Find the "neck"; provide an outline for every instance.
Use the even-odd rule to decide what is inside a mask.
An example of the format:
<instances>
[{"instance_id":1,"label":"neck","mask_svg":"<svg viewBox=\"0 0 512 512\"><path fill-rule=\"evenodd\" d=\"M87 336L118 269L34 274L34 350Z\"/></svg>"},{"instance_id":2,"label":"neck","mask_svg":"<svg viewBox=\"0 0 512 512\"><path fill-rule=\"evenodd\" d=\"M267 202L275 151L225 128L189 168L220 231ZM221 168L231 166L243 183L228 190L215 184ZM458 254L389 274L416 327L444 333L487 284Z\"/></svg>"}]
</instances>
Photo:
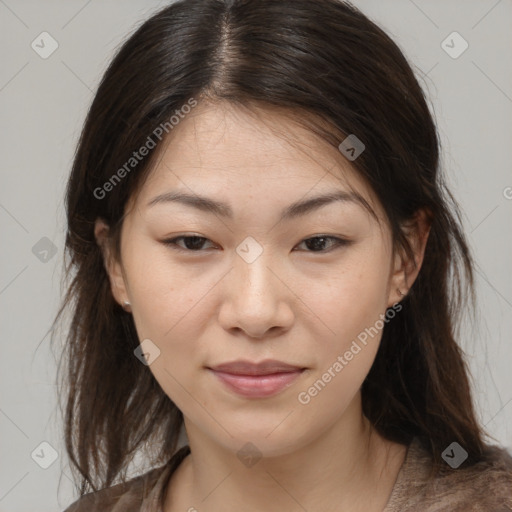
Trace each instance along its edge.
<instances>
[{"instance_id":1,"label":"neck","mask_svg":"<svg viewBox=\"0 0 512 512\"><path fill-rule=\"evenodd\" d=\"M405 447L384 440L361 413L356 415L347 410L342 418L335 423L332 428L310 442L283 455L270 457L264 456L251 466L242 464L236 453L220 445L190 424L185 423L192 453L182 462L173 478L173 482L181 482L167 496L165 511L183 510L217 512L251 511L314 510L334 511L345 510L370 512L383 510L387 502L405 455ZM359 403L353 403L350 407L360 411Z\"/></svg>"}]
</instances>

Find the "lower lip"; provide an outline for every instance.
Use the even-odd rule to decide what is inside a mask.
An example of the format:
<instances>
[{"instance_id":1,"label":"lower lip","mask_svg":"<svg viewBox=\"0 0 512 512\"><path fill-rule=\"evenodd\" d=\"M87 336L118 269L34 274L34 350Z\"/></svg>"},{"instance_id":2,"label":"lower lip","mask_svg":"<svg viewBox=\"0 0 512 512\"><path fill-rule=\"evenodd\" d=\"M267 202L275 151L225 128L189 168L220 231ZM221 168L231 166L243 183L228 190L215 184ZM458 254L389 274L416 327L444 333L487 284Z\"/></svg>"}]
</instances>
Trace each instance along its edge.
<instances>
[{"instance_id":1,"label":"lower lip","mask_svg":"<svg viewBox=\"0 0 512 512\"><path fill-rule=\"evenodd\" d=\"M292 372L280 373L265 375L237 375L214 370L211 370L225 385L236 393L245 397L260 398L271 396L276 394L292 384L301 374L303 370L299 370Z\"/></svg>"}]
</instances>

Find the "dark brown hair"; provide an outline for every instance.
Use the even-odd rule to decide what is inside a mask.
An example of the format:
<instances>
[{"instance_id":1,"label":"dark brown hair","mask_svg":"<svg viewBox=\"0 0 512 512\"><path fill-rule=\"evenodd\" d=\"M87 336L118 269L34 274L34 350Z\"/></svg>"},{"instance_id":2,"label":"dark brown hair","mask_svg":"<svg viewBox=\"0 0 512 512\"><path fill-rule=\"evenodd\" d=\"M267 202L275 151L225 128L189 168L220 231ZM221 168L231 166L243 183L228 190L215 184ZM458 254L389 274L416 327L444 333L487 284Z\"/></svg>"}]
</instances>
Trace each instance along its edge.
<instances>
[{"instance_id":1,"label":"dark brown hair","mask_svg":"<svg viewBox=\"0 0 512 512\"><path fill-rule=\"evenodd\" d=\"M385 327L377 357L362 387L363 411L383 437L407 444L416 435L430 452L439 469L442 451L455 440L469 452L468 466L482 459L485 451L481 429L475 417L464 357L454 338L461 308L473 297L472 263L454 202L440 176L439 143L436 127L422 90L406 58L388 35L350 4L332 0L181 0L163 9L142 24L120 48L105 73L90 108L78 144L67 189L66 275L74 273L56 320L70 307L71 319L62 361L66 363L60 396L65 396L65 442L70 460L81 476L80 494L112 485L118 477L124 478L127 465L142 448L154 448L150 458L153 465L165 462L175 453L183 416L149 371L132 353L139 343L132 317L114 301L100 248L94 237L94 221L101 217L109 224L112 246L119 258L119 235L126 205L154 167L161 143L100 198L97 192L154 132L192 98L286 111L336 148L347 134L356 134L367 148L352 164L377 195L387 215L396 249L411 252L401 228L420 208L430 213L431 227L424 262L416 282L402 302L403 310Z\"/></svg>"}]
</instances>

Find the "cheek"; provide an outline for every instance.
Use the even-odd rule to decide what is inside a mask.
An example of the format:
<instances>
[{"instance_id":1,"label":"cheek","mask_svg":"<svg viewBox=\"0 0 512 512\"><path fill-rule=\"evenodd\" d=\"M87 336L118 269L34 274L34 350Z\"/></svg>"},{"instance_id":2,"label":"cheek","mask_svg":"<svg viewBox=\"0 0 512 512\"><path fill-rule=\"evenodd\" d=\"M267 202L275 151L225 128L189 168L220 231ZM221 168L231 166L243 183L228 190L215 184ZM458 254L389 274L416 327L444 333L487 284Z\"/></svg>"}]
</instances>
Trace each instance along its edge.
<instances>
[{"instance_id":1,"label":"cheek","mask_svg":"<svg viewBox=\"0 0 512 512\"><path fill-rule=\"evenodd\" d=\"M382 319L387 307L388 267L388 260L385 252L374 247L370 250L354 252L344 267L321 286L311 287L308 298L321 322L317 320L313 328L317 334L317 365L307 381L307 385L301 388L302 401L298 395L298 402L317 411L327 410L331 416L339 415L348 405L360 388L374 361L385 324Z\"/></svg>"},{"instance_id":2,"label":"cheek","mask_svg":"<svg viewBox=\"0 0 512 512\"><path fill-rule=\"evenodd\" d=\"M338 270L313 283L309 283L303 293L307 304L311 304L311 308L314 312L323 333L334 342L329 344L333 349L341 350L350 345L351 341L368 328L374 326L386 309L388 291L388 262L385 253L374 251L359 251L354 253Z\"/></svg>"},{"instance_id":3,"label":"cheek","mask_svg":"<svg viewBox=\"0 0 512 512\"><path fill-rule=\"evenodd\" d=\"M132 301L134 322L140 342L150 339L149 345L158 355L148 367L162 388L178 407L187 410L190 405L190 393L200 396L194 390L194 384L190 379L192 367L196 370L203 363L197 341L204 338L204 332L213 315L211 293L219 277L206 272L198 265L178 265L160 248L146 247L144 251L141 244L137 252L128 253L130 257L126 258L126 268Z\"/></svg>"},{"instance_id":4,"label":"cheek","mask_svg":"<svg viewBox=\"0 0 512 512\"><path fill-rule=\"evenodd\" d=\"M329 364L315 372L302 388L298 390L296 397L297 406L304 423L303 427L305 432L313 431L323 425L322 429L327 429L335 423L353 407L357 405L356 398L363 382L371 367L375 357L377 344L365 347L361 346L358 352L352 355L352 359L348 361L345 355L341 355L341 360L337 360L338 354L329 360Z\"/></svg>"},{"instance_id":5,"label":"cheek","mask_svg":"<svg viewBox=\"0 0 512 512\"><path fill-rule=\"evenodd\" d=\"M386 280L382 278L383 273L368 270L364 272L347 272L346 276L341 274L322 298L320 294L312 298L323 320L317 329L318 335L316 358L317 364L297 394L297 402L304 408L305 420L313 428L315 417L323 417L322 421L327 425L341 416L350 405L369 372L377 353L384 325L382 317L386 310ZM330 328L327 332L324 324Z\"/></svg>"},{"instance_id":6,"label":"cheek","mask_svg":"<svg viewBox=\"0 0 512 512\"><path fill-rule=\"evenodd\" d=\"M214 277L202 271L199 265L178 265L158 247L152 250L141 250L126 264L131 294L133 298L133 316L138 336L140 341L148 339L155 344L158 355L150 365L149 369L163 390L182 411L190 409L191 395L200 396L190 378L192 367L196 370L202 362L197 343L200 339L212 314L208 293L215 283Z\"/></svg>"},{"instance_id":7,"label":"cheek","mask_svg":"<svg viewBox=\"0 0 512 512\"><path fill-rule=\"evenodd\" d=\"M158 339L163 343L169 343L184 324L191 328L190 315L193 314L195 320L204 319L204 309L208 303L205 299L219 275L206 272L200 263L183 265L178 263L164 250L153 242L148 248L133 253L128 270L129 274L128 279L133 300L134 319L140 336ZM199 327L197 323L192 324Z\"/></svg>"}]
</instances>

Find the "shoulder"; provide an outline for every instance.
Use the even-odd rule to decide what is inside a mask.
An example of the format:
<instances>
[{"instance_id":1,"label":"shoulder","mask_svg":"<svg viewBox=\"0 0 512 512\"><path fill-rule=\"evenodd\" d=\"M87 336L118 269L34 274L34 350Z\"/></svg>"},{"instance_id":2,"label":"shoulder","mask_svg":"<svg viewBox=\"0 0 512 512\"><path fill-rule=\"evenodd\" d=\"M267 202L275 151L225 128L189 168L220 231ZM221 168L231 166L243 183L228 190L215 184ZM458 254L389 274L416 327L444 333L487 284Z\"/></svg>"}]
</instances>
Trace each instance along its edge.
<instances>
[{"instance_id":1,"label":"shoulder","mask_svg":"<svg viewBox=\"0 0 512 512\"><path fill-rule=\"evenodd\" d=\"M451 469L431 486L434 493L443 493L448 503L451 502L461 510L471 510L477 512L501 512L512 511L512 456L504 449L493 446L489 448L488 459L466 468Z\"/></svg>"},{"instance_id":2,"label":"shoulder","mask_svg":"<svg viewBox=\"0 0 512 512\"><path fill-rule=\"evenodd\" d=\"M89 493L84 495L63 511L66 512L139 512L144 501L156 487L159 482L165 475L168 464L154 469L122 483L94 492Z\"/></svg>"},{"instance_id":3,"label":"shoulder","mask_svg":"<svg viewBox=\"0 0 512 512\"><path fill-rule=\"evenodd\" d=\"M143 506L146 511L155 509L157 503L162 497L165 487L173 473L185 457L190 454L190 448L187 444L176 451L169 461L164 465L150 470L143 474L108 488L86 494L70 505L64 512L140 512Z\"/></svg>"},{"instance_id":4,"label":"shoulder","mask_svg":"<svg viewBox=\"0 0 512 512\"><path fill-rule=\"evenodd\" d=\"M404 510L415 510L445 512L503 512L512 511L512 455L506 450L496 446L488 446L486 459L482 461L467 467L463 464L457 468L446 467L439 475L432 479L427 476L430 469L430 456L416 443L409 448L412 452L406 474L403 491L407 496L407 505Z\"/></svg>"}]
</instances>

